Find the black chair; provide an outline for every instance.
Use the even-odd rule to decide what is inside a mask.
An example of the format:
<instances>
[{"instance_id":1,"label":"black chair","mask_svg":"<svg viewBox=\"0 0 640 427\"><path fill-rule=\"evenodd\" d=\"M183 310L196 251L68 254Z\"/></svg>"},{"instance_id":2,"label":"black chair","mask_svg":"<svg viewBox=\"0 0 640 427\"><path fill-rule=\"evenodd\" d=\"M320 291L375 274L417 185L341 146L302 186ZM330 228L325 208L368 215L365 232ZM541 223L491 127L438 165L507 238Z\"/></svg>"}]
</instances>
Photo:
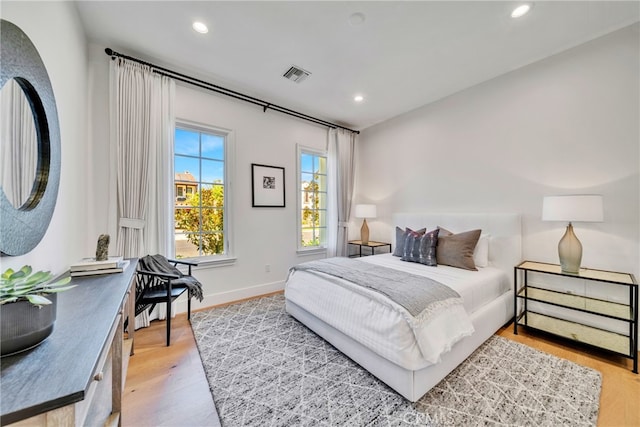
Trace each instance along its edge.
<instances>
[{"instance_id":1,"label":"black chair","mask_svg":"<svg viewBox=\"0 0 640 427\"><path fill-rule=\"evenodd\" d=\"M171 315L171 303L186 291L188 291L188 317L190 321L191 307L191 299L194 294L193 287L197 285L201 297L201 285L192 275L192 265L197 267L198 263L179 260L167 259L159 255L152 256L157 262L153 265L155 271L147 270L149 263L143 262L150 257L140 259L137 272L135 312L136 316L148 308L150 312L158 303L166 303L167 311L166 321L167 325L166 345L170 347ZM188 266L188 274L183 274L176 266L183 265Z\"/></svg>"}]
</instances>

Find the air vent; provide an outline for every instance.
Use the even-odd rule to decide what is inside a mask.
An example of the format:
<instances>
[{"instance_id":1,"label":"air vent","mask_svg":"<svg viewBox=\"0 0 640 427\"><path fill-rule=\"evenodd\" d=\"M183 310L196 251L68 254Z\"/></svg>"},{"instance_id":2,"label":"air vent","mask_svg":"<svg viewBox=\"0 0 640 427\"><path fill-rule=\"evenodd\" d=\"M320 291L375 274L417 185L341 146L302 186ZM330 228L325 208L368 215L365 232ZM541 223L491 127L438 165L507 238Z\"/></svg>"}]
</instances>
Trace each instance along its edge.
<instances>
[{"instance_id":1,"label":"air vent","mask_svg":"<svg viewBox=\"0 0 640 427\"><path fill-rule=\"evenodd\" d=\"M295 66L291 66L289 70L286 71L282 76L296 83L300 83L306 79L311 73L302 69L302 68Z\"/></svg>"}]
</instances>

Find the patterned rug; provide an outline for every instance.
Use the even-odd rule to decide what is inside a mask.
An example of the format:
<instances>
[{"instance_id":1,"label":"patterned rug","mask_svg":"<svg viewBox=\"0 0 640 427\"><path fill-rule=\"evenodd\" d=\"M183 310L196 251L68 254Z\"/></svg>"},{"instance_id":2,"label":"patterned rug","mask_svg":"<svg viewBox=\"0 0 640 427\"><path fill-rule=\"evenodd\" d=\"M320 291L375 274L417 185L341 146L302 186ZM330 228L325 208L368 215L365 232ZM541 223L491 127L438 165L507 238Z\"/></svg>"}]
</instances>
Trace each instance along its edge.
<instances>
[{"instance_id":1,"label":"patterned rug","mask_svg":"<svg viewBox=\"0 0 640 427\"><path fill-rule=\"evenodd\" d=\"M596 424L602 379L598 372L498 336L493 336L454 371L416 403L409 402L330 345L285 312L283 295L278 294L220 308L192 313L192 326L213 397L223 426L376 426L441 425L461 426L486 425L584 426Z\"/></svg>"}]
</instances>

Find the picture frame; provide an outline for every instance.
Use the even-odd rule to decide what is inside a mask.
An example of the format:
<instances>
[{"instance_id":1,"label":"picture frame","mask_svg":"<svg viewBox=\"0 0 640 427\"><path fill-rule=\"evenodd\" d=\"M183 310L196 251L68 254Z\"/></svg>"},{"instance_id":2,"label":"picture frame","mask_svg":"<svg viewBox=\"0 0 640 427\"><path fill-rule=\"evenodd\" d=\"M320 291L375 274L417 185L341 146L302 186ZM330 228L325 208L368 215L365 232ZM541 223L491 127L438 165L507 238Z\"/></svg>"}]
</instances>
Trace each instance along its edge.
<instances>
[{"instance_id":1,"label":"picture frame","mask_svg":"<svg viewBox=\"0 0 640 427\"><path fill-rule=\"evenodd\" d=\"M285 207L285 168L283 167L265 165L252 163L251 165L252 185L252 207Z\"/></svg>"}]
</instances>

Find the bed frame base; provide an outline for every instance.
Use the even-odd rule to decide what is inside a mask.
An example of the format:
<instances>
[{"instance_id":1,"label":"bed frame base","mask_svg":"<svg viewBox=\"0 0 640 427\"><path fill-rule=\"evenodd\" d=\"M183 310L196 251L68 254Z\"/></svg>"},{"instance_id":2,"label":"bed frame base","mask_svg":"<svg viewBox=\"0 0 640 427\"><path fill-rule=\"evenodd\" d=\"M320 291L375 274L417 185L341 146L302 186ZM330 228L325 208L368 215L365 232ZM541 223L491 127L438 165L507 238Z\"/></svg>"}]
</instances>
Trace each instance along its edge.
<instances>
[{"instance_id":1,"label":"bed frame base","mask_svg":"<svg viewBox=\"0 0 640 427\"><path fill-rule=\"evenodd\" d=\"M417 401L428 391L443 379L470 355L486 340L511 319L513 312L513 294L511 291L475 311L470 317L476 332L455 344L451 351L444 355L441 362L418 370L408 370L381 357L364 346L316 317L291 301L286 300L286 308L287 312L361 366L407 399L413 402Z\"/></svg>"}]
</instances>

